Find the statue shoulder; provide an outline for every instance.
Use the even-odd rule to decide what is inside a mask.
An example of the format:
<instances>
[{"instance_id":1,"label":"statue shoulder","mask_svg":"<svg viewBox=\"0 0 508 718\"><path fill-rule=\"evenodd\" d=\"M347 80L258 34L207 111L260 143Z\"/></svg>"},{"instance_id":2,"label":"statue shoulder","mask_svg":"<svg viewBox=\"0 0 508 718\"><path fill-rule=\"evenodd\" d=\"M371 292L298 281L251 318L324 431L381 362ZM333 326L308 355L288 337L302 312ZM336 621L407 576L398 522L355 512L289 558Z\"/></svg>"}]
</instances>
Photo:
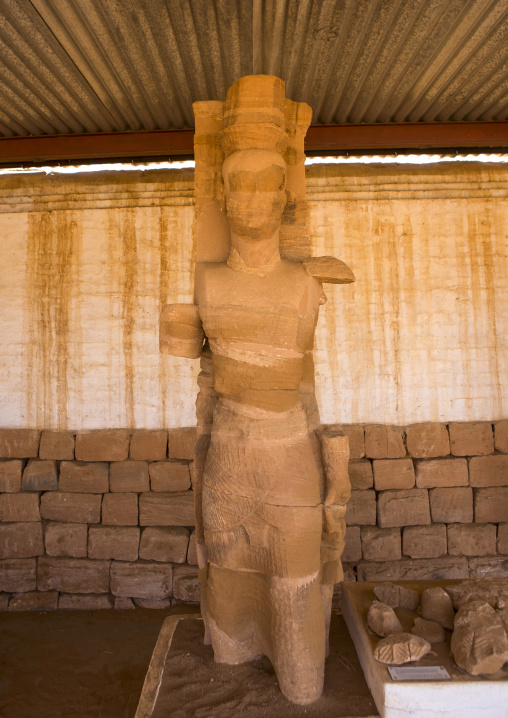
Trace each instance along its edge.
<instances>
[{"instance_id":1,"label":"statue shoulder","mask_svg":"<svg viewBox=\"0 0 508 718\"><path fill-rule=\"evenodd\" d=\"M308 275L315 278L323 283L344 284L355 282L355 277L351 269L342 261L334 257L328 256L322 257L311 257L303 260L303 265Z\"/></svg>"}]
</instances>

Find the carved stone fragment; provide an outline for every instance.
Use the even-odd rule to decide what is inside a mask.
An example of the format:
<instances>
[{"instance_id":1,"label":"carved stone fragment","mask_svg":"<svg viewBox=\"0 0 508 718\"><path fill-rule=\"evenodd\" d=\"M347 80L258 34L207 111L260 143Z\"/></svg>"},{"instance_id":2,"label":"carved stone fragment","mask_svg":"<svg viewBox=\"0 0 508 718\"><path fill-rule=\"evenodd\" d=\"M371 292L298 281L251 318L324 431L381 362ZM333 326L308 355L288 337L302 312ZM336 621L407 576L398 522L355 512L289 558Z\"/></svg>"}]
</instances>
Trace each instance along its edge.
<instances>
[{"instance_id":1,"label":"carved stone fragment","mask_svg":"<svg viewBox=\"0 0 508 718\"><path fill-rule=\"evenodd\" d=\"M445 628L452 630L454 626L455 615L450 597L446 591L440 587L432 587L424 590L421 597L421 612L423 618L436 622Z\"/></svg>"},{"instance_id":2,"label":"carved stone fragment","mask_svg":"<svg viewBox=\"0 0 508 718\"><path fill-rule=\"evenodd\" d=\"M398 633L403 632L403 628L392 607L379 601L374 601L369 608L368 617L368 624L370 629L377 635L381 637L385 637L393 633Z\"/></svg>"},{"instance_id":3,"label":"carved stone fragment","mask_svg":"<svg viewBox=\"0 0 508 718\"><path fill-rule=\"evenodd\" d=\"M501 608L508 607L508 578L493 578L491 579L470 579L454 585L450 585L446 587L446 591L451 598L453 606L457 611L464 603L473 600L480 600L486 602L494 608Z\"/></svg>"},{"instance_id":4,"label":"carved stone fragment","mask_svg":"<svg viewBox=\"0 0 508 718\"><path fill-rule=\"evenodd\" d=\"M401 665L419 660L431 650L431 644L421 637L408 633L403 632L401 633L394 633L383 639L378 643L374 651L374 656L376 660L382 663L390 665Z\"/></svg>"},{"instance_id":5,"label":"carved stone fragment","mask_svg":"<svg viewBox=\"0 0 508 718\"><path fill-rule=\"evenodd\" d=\"M508 659L508 639L503 621L493 608L486 602L479 600L473 600L463 604L456 615L454 630L451 641L451 648L455 661L459 667L473 675L496 673Z\"/></svg>"},{"instance_id":6,"label":"carved stone fragment","mask_svg":"<svg viewBox=\"0 0 508 718\"><path fill-rule=\"evenodd\" d=\"M383 582L375 586L373 590L376 598L380 601L394 608L399 607L406 608L412 610L417 610L419 603L419 593L415 590L406 588L402 586L388 582Z\"/></svg>"},{"instance_id":7,"label":"carved stone fragment","mask_svg":"<svg viewBox=\"0 0 508 718\"><path fill-rule=\"evenodd\" d=\"M445 640L445 632L443 627L439 623L418 617L415 620L413 628L411 629L411 633L425 639L430 643L443 643Z\"/></svg>"}]
</instances>

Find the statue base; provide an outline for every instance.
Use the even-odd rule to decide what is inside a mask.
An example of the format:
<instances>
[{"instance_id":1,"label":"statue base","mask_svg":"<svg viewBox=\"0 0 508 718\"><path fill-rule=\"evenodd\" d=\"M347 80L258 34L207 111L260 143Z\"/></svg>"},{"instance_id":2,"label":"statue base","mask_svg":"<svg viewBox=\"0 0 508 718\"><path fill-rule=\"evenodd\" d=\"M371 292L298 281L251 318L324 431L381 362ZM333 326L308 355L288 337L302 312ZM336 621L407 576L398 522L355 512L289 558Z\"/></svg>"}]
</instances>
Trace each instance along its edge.
<instances>
[{"instance_id":1,"label":"statue base","mask_svg":"<svg viewBox=\"0 0 508 718\"><path fill-rule=\"evenodd\" d=\"M454 662L450 647L451 631L446 631L446 643L432 644L432 650L419 661L405 665L423 669L419 676L426 676L425 680L411 679L411 672L418 676L414 671L398 671L403 680L393 680L387 667L374 659L373 650L380 639L368 628L367 614L374 597L373 588L378 582L342 583L342 612L355 646L369 686L380 714L385 718L438 718L492 718L508 717L508 671L503 669L492 676L472 676L461 670ZM420 594L426 588L462 583L464 579L459 580L419 581L393 581L394 584L417 590ZM410 632L416 612L397 607L396 613L405 631ZM450 675L449 679L437 679L440 666ZM434 672L436 679L431 679Z\"/></svg>"},{"instance_id":2,"label":"statue base","mask_svg":"<svg viewBox=\"0 0 508 718\"><path fill-rule=\"evenodd\" d=\"M167 617L163 625L148 670L135 718L190 718L196 716L210 718L277 718L378 718L376 708L366 682L354 646L342 617L337 615L332 616L330 640L330 655L326 661L325 687L322 697L312 705L298 706L287 701L278 689L277 678L269 660L264 658L239 665L215 664L211 646L203 645L204 632L202 618L194 614L181 614Z\"/></svg>"}]
</instances>

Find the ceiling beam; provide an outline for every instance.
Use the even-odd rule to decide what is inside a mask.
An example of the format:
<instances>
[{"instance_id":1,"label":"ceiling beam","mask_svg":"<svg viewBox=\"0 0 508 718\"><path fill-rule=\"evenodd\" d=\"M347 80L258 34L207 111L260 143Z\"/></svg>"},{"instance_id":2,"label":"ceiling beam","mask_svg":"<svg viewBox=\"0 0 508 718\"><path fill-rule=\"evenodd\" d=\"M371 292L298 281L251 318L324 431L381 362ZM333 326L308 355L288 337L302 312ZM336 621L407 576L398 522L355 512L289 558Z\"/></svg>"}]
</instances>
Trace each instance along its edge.
<instances>
[{"instance_id":1,"label":"ceiling beam","mask_svg":"<svg viewBox=\"0 0 508 718\"><path fill-rule=\"evenodd\" d=\"M316 125L309 128L305 142L306 151L314 153L328 153L361 152L429 149L508 148L508 121L462 122L451 122L385 123L330 125ZM194 130L181 130L52 135L0 138L0 164L54 162L118 159L153 158L163 159L193 156Z\"/></svg>"}]
</instances>

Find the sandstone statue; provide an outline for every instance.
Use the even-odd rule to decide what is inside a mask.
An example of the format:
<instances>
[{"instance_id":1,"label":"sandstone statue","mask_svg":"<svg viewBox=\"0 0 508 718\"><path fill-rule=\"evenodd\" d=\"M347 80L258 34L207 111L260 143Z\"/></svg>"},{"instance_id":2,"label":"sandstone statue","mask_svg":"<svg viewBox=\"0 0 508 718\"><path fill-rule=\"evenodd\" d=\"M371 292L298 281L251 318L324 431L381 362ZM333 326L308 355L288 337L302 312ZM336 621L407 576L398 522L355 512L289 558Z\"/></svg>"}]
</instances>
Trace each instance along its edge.
<instances>
[{"instance_id":1,"label":"sandstone statue","mask_svg":"<svg viewBox=\"0 0 508 718\"><path fill-rule=\"evenodd\" d=\"M193 471L198 559L206 642L211 642L216 661L235 665L265 654L273 664L282 693L292 702L305 705L317 699L322 693L333 585L342 579L341 556L345 526L344 517L350 490L347 472L348 440L341 432L321 431L314 393L313 340L320 305L326 301L322 282L345 283L355 281L351 270L341 261L332 257L311 258L307 227L308 209L305 197L303 139L312 115L307 105L286 100L284 83L276 77L259 75L241 78L228 90L226 102L196 102L196 162L197 256L194 305L167 305L162 311L160 333L161 350L174 355L201 359L197 404L198 439Z\"/></svg>"}]
</instances>

